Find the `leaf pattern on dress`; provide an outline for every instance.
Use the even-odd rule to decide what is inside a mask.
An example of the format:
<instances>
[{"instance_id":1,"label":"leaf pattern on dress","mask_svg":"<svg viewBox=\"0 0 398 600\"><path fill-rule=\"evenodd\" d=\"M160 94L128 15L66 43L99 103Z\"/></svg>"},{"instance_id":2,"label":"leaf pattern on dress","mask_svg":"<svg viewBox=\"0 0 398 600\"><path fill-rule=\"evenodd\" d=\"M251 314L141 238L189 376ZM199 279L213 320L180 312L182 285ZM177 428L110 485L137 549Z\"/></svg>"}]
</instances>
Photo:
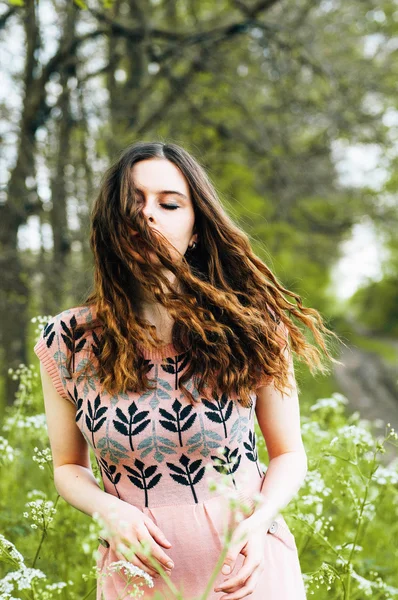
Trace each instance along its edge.
<instances>
[{"instance_id":1,"label":"leaf pattern on dress","mask_svg":"<svg viewBox=\"0 0 398 600\"><path fill-rule=\"evenodd\" d=\"M155 389L139 393L128 392L111 394L101 389L99 380L95 372L95 361L86 364L88 360L99 356L103 348L103 339L96 328L86 340L81 333L80 321L87 316L85 312L70 310L46 324L42 335L58 367L63 386L76 408L75 420L84 438L93 450L108 492L123 498L133 498L139 506L163 503L170 497L170 502L179 502L182 490L188 501L197 503L209 497L204 485L204 475L209 463L214 473L229 475L228 479L236 488L240 483L239 473L248 470L252 479L263 475L259 459L253 420L256 395L252 394L252 402L244 408L235 396L229 397L225 394L215 394L203 399L197 390L195 375L185 383L197 402L191 406L177 386L182 372L189 362L187 353L161 359L142 359L156 385ZM74 376L71 380L66 369L66 358L70 350L74 352ZM217 448L223 448L223 454L215 456Z\"/></svg>"},{"instance_id":2,"label":"leaf pattern on dress","mask_svg":"<svg viewBox=\"0 0 398 600\"><path fill-rule=\"evenodd\" d=\"M117 431L128 438L131 450L134 451L133 440L133 436L137 435L147 427L151 420L152 419L146 419L150 411L143 411L137 412L138 408L135 402L133 401L128 408L128 416L118 407L116 409L116 414L118 418L113 420L113 423Z\"/></svg>"},{"instance_id":3,"label":"leaf pattern on dress","mask_svg":"<svg viewBox=\"0 0 398 600\"><path fill-rule=\"evenodd\" d=\"M245 453L248 459L255 463L260 477L262 477L262 471L260 471L258 463L258 455L256 447L256 439L255 432L253 431L249 431L249 443L245 442L244 441L244 446L248 452Z\"/></svg>"},{"instance_id":4,"label":"leaf pattern on dress","mask_svg":"<svg viewBox=\"0 0 398 600\"><path fill-rule=\"evenodd\" d=\"M76 406L75 422L78 423L81 418L83 414L82 406L83 404L83 398L79 397L79 393L76 384L74 384L73 393L73 395L67 390L68 395Z\"/></svg>"},{"instance_id":5,"label":"leaf pattern on dress","mask_svg":"<svg viewBox=\"0 0 398 600\"><path fill-rule=\"evenodd\" d=\"M203 416L199 413L200 430L190 437L187 441L188 451L187 449L188 454L193 454L191 453L198 451L201 447L200 454L205 457L209 455L212 449L219 447L222 440L222 436L215 431L205 428Z\"/></svg>"},{"instance_id":6,"label":"leaf pattern on dress","mask_svg":"<svg viewBox=\"0 0 398 600\"><path fill-rule=\"evenodd\" d=\"M60 319L60 324L65 333L61 332L61 336L66 346L72 354L72 373L76 372L75 371L75 364L76 354L81 351L84 347L86 343L86 338L82 337L85 333L83 327L77 327L77 323L76 316L73 314L69 321L69 325L67 325L66 320Z\"/></svg>"},{"instance_id":7,"label":"leaf pattern on dress","mask_svg":"<svg viewBox=\"0 0 398 600\"><path fill-rule=\"evenodd\" d=\"M241 460L241 455L237 453L239 453L239 447L235 448L232 452L229 447L225 446L222 453L225 457L225 459L221 458L221 456L212 455L211 457L215 464L213 466L215 470L222 474L231 475L233 483L236 489L236 483L233 475L239 467Z\"/></svg>"},{"instance_id":8,"label":"leaf pattern on dress","mask_svg":"<svg viewBox=\"0 0 398 600\"><path fill-rule=\"evenodd\" d=\"M135 459L134 463L136 470L127 465L123 465L127 472L130 473L127 477L134 485L140 489L143 489L145 493L145 506L148 507L148 490L156 486L159 482L162 476L161 472L155 475L158 468L157 464L146 467L142 461L138 459Z\"/></svg>"},{"instance_id":9,"label":"leaf pattern on dress","mask_svg":"<svg viewBox=\"0 0 398 600\"><path fill-rule=\"evenodd\" d=\"M108 433L97 441L96 446L100 453L103 458L108 455L111 462L118 464L121 460L125 460L130 457L130 453L128 449L124 447L121 443L114 439L109 437Z\"/></svg>"},{"instance_id":10,"label":"leaf pattern on dress","mask_svg":"<svg viewBox=\"0 0 398 600\"><path fill-rule=\"evenodd\" d=\"M98 394L94 401L94 410L89 399L87 400L87 404L88 414L85 415L86 426L92 435L92 442L93 448L95 448L94 433L98 431L106 420L106 416L102 416L107 412L108 408L107 406L100 407L100 395Z\"/></svg>"},{"instance_id":11,"label":"leaf pattern on dress","mask_svg":"<svg viewBox=\"0 0 398 600\"><path fill-rule=\"evenodd\" d=\"M174 389L178 391L178 376L181 371L187 366L189 359L189 352L184 352L174 357L164 358L161 364L161 368L167 373L175 375Z\"/></svg>"},{"instance_id":12,"label":"leaf pattern on dress","mask_svg":"<svg viewBox=\"0 0 398 600\"><path fill-rule=\"evenodd\" d=\"M247 431L249 422L247 417L239 416L235 421L232 426L230 433L229 440L230 442L234 442L236 438L238 444L242 442L243 438Z\"/></svg>"},{"instance_id":13,"label":"leaf pattern on dress","mask_svg":"<svg viewBox=\"0 0 398 600\"><path fill-rule=\"evenodd\" d=\"M181 411L182 405L177 398L172 405L175 415L168 411L162 408L159 409L160 414L167 420L159 420L159 423L166 429L174 433L178 433L179 443L181 447L183 446L182 433L190 428L196 420L197 414L191 414L193 407L192 405L187 405Z\"/></svg>"},{"instance_id":14,"label":"leaf pattern on dress","mask_svg":"<svg viewBox=\"0 0 398 600\"><path fill-rule=\"evenodd\" d=\"M119 483L121 477L121 473L117 471L116 465L109 465L105 459L98 457L97 462L102 476L102 470L114 487L119 499L120 495L117 488L117 484Z\"/></svg>"},{"instance_id":15,"label":"leaf pattern on dress","mask_svg":"<svg viewBox=\"0 0 398 600\"><path fill-rule=\"evenodd\" d=\"M154 450L154 460L160 463L163 462L165 454L176 454L176 448L178 448L177 444L173 441L163 436L158 435L156 431L156 423L154 418L152 421L152 434L140 442L137 447L137 450L142 450L140 457L144 458Z\"/></svg>"},{"instance_id":16,"label":"leaf pattern on dress","mask_svg":"<svg viewBox=\"0 0 398 600\"><path fill-rule=\"evenodd\" d=\"M210 410L205 412L206 416L213 422L223 424L225 438L228 438L226 423L231 416L233 408L233 399L229 400L227 394L223 393L220 398L215 391L212 395L216 403L210 401L205 398L202 398L202 403Z\"/></svg>"},{"instance_id":17,"label":"leaf pattern on dress","mask_svg":"<svg viewBox=\"0 0 398 600\"><path fill-rule=\"evenodd\" d=\"M185 468L182 468L172 463L167 462L166 464L172 472L170 475L174 480L182 485L190 487L194 498L195 503L199 503L197 497L195 490L195 485L203 478L205 471L205 467L201 466L202 462L202 458L191 462L191 459L184 454L182 454L179 460L180 464ZM192 479L192 475L196 470L196 474Z\"/></svg>"}]
</instances>

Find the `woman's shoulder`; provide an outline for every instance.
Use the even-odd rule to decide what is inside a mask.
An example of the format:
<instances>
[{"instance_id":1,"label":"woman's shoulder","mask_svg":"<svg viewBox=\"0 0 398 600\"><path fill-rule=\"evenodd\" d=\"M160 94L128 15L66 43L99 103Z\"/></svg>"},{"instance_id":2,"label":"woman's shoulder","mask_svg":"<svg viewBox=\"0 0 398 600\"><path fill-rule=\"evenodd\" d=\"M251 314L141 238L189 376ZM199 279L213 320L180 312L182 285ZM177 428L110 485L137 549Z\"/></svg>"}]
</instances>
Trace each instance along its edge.
<instances>
[{"instance_id":1,"label":"woman's shoulder","mask_svg":"<svg viewBox=\"0 0 398 600\"><path fill-rule=\"evenodd\" d=\"M52 317L51 321L60 325L65 324L70 327L76 328L76 326L92 322L96 316L96 310L94 305L78 305L63 310Z\"/></svg>"},{"instance_id":2,"label":"woman's shoulder","mask_svg":"<svg viewBox=\"0 0 398 600\"><path fill-rule=\"evenodd\" d=\"M86 328L85 325L94 321L96 314L95 307L86 305L81 305L68 308L56 314L47 320L33 349L36 355L46 368L53 380L56 388L64 397L68 398L67 380L69 376L69 372L67 368L67 359L70 353L73 354L73 371L79 371L81 365L85 364L89 347L98 348L100 341L94 330L95 326Z\"/></svg>"}]
</instances>

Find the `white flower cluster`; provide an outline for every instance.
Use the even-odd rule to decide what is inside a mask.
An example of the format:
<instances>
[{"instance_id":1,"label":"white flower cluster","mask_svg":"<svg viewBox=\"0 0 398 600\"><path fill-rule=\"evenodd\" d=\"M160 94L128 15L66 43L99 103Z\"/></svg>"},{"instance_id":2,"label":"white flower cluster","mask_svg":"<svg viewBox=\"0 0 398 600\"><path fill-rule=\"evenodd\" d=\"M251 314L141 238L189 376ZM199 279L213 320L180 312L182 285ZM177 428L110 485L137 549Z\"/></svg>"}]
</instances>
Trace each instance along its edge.
<instances>
[{"instance_id":1,"label":"white flower cluster","mask_svg":"<svg viewBox=\"0 0 398 600\"><path fill-rule=\"evenodd\" d=\"M25 561L22 555L16 548L13 543L8 540L0 533L0 558L2 561L9 562L19 565Z\"/></svg>"},{"instance_id":2,"label":"white flower cluster","mask_svg":"<svg viewBox=\"0 0 398 600\"><path fill-rule=\"evenodd\" d=\"M327 487L323 478L320 472L315 470L308 470L304 482L304 488L301 494L301 500L304 505L313 506L313 509L318 516L322 514L323 510L323 499L331 494L331 488ZM308 489L307 493L304 492Z\"/></svg>"},{"instance_id":3,"label":"white flower cluster","mask_svg":"<svg viewBox=\"0 0 398 600\"><path fill-rule=\"evenodd\" d=\"M51 600L56 595L60 596L64 588L69 585L65 582L57 582L55 583L46 585L44 590L40 593L40 600ZM71 585L74 583L70 580L68 583Z\"/></svg>"},{"instance_id":4,"label":"white flower cluster","mask_svg":"<svg viewBox=\"0 0 398 600\"><path fill-rule=\"evenodd\" d=\"M302 423L301 429L303 436L310 435L317 440L321 440L329 438L330 434L327 430L321 428L317 421L308 421Z\"/></svg>"},{"instance_id":5,"label":"white flower cluster","mask_svg":"<svg viewBox=\"0 0 398 600\"><path fill-rule=\"evenodd\" d=\"M138 567L127 561L119 560L121 561L115 561L111 563L107 566L108 571L115 572L124 572L130 577L140 577L144 578L148 586L149 587L153 587L153 578L147 573Z\"/></svg>"},{"instance_id":6,"label":"white flower cluster","mask_svg":"<svg viewBox=\"0 0 398 600\"><path fill-rule=\"evenodd\" d=\"M0 579L0 596L1 600L19 600L13 596L14 590L23 590L32 589L32 583L39 579L43 580L47 579L46 575L40 570L27 567L24 562L24 556L16 549L15 545L0 534L0 560L10 563L18 569L8 573L4 578ZM46 584L40 595L40 600L52 600L54 594L60 595L63 588L68 585L64 582L59 582L51 584ZM72 581L67 582L72 585Z\"/></svg>"},{"instance_id":7,"label":"white flower cluster","mask_svg":"<svg viewBox=\"0 0 398 600\"><path fill-rule=\"evenodd\" d=\"M330 409L334 411L341 411L342 409L348 402L347 398L338 392L334 392L329 398L322 398L318 400L315 404L310 407L310 410L313 411L325 409Z\"/></svg>"},{"instance_id":8,"label":"white flower cluster","mask_svg":"<svg viewBox=\"0 0 398 600\"><path fill-rule=\"evenodd\" d=\"M375 440L370 432L363 427L355 425L344 425L338 429L337 434L340 439L344 439L348 440L352 442L356 445L360 445L366 447L370 449L375 447Z\"/></svg>"},{"instance_id":9,"label":"white flower cluster","mask_svg":"<svg viewBox=\"0 0 398 600\"><path fill-rule=\"evenodd\" d=\"M33 380L38 378L38 373L33 364L25 365L24 363L20 363L17 369L9 368L8 373L13 380L20 380L16 394L16 398L14 402L14 407L21 407L32 406L33 402Z\"/></svg>"},{"instance_id":10,"label":"white flower cluster","mask_svg":"<svg viewBox=\"0 0 398 600\"><path fill-rule=\"evenodd\" d=\"M123 576L125 576L126 587L124 588L125 594L123 598L127 597L136 598L144 596L144 590L142 589L143 583L142 581L138 582L134 581L135 578L142 578L148 587L152 588L154 585L153 578L147 573L138 567L127 561L122 560L111 562L104 570L100 571L97 566L98 585L102 591L103 581L106 577L112 576L112 572L117 572ZM132 590L126 590L127 586L132 586Z\"/></svg>"},{"instance_id":11,"label":"white flower cluster","mask_svg":"<svg viewBox=\"0 0 398 600\"><path fill-rule=\"evenodd\" d=\"M16 451L9 445L7 440L1 436L0 437L0 464L1 464L5 466L11 464L14 460L16 453Z\"/></svg>"},{"instance_id":12,"label":"white flower cluster","mask_svg":"<svg viewBox=\"0 0 398 600\"><path fill-rule=\"evenodd\" d=\"M37 413L39 414L21 417L23 416L16 414L7 418L3 427L4 431L9 431L15 427L19 429L28 429L41 430L47 426L46 416L45 413Z\"/></svg>"},{"instance_id":13,"label":"white flower cluster","mask_svg":"<svg viewBox=\"0 0 398 600\"><path fill-rule=\"evenodd\" d=\"M389 467L384 467L380 465L379 466L374 476L374 480L380 485L385 485L389 484L394 485L398 484L398 472L397 468Z\"/></svg>"},{"instance_id":14,"label":"white flower cluster","mask_svg":"<svg viewBox=\"0 0 398 600\"><path fill-rule=\"evenodd\" d=\"M26 505L30 510L30 515L29 512L24 512L23 517L30 518L35 522L31 524L31 529L37 529L39 526L43 529L47 529L50 524L53 520L53 516L57 512L52 501L46 501L42 499L37 500L26 503Z\"/></svg>"},{"instance_id":15,"label":"white flower cluster","mask_svg":"<svg viewBox=\"0 0 398 600\"><path fill-rule=\"evenodd\" d=\"M35 447L34 450L35 453L32 460L38 463L40 469L44 470L45 466L45 464L50 463L52 463L52 458L51 449L48 447L41 451L38 447Z\"/></svg>"},{"instance_id":16,"label":"white flower cluster","mask_svg":"<svg viewBox=\"0 0 398 600\"><path fill-rule=\"evenodd\" d=\"M303 578L307 594L314 595L316 589L320 589L321 586L326 586L327 591L331 590L331 584L333 583L337 576L336 572L330 567L328 563L323 562L318 570L314 572L309 574L303 573Z\"/></svg>"},{"instance_id":17,"label":"white flower cluster","mask_svg":"<svg viewBox=\"0 0 398 600\"><path fill-rule=\"evenodd\" d=\"M0 580L0 598L3 600L12 600L13 598L12 594L15 589L20 590L27 590L31 589L33 581L39 579L46 579L46 575L41 570L37 569L28 568L25 564L21 564L20 568L16 571L8 573L4 578Z\"/></svg>"}]
</instances>

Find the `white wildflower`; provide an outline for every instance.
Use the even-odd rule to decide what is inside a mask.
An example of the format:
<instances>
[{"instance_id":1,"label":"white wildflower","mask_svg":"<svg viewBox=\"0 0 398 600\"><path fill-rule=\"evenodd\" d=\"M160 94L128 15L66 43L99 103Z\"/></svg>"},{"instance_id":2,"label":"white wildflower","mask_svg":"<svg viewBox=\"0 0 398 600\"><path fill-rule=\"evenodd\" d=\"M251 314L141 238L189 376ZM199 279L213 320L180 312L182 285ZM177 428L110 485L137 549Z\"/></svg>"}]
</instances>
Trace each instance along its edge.
<instances>
[{"instance_id":1,"label":"white wildflower","mask_svg":"<svg viewBox=\"0 0 398 600\"><path fill-rule=\"evenodd\" d=\"M124 570L129 576L134 577L138 576L139 577L144 577L150 587L153 587L153 580L151 576L147 573L138 567L127 561L119 560L121 561L115 561L111 563L107 568L111 571L116 572Z\"/></svg>"},{"instance_id":2,"label":"white wildflower","mask_svg":"<svg viewBox=\"0 0 398 600\"><path fill-rule=\"evenodd\" d=\"M9 445L7 440L1 436L0 437L0 463L4 466L11 464L14 460L16 453L14 449Z\"/></svg>"},{"instance_id":3,"label":"white wildflower","mask_svg":"<svg viewBox=\"0 0 398 600\"><path fill-rule=\"evenodd\" d=\"M48 447L43 450L38 449L40 448L35 447L34 450L35 453L33 457L33 461L37 462L41 470L44 470L46 464L48 463L52 463L52 458L51 449Z\"/></svg>"},{"instance_id":4,"label":"white wildflower","mask_svg":"<svg viewBox=\"0 0 398 600\"><path fill-rule=\"evenodd\" d=\"M0 580L0 598L11 598L11 593L15 590L27 590L32 589L32 581L39 579L46 579L46 575L40 570L26 567L23 563L18 570L8 573L4 578Z\"/></svg>"},{"instance_id":5,"label":"white wildflower","mask_svg":"<svg viewBox=\"0 0 398 600\"><path fill-rule=\"evenodd\" d=\"M37 529L38 525L44 530L48 528L50 524L53 520L53 517L57 512L52 501L40 499L28 502L25 506L30 509L30 515L27 515L35 522L31 526L32 529Z\"/></svg>"},{"instance_id":6,"label":"white wildflower","mask_svg":"<svg viewBox=\"0 0 398 600\"><path fill-rule=\"evenodd\" d=\"M0 559L7 561L14 562L19 565L24 564L24 560L23 556L16 548L12 542L7 539L0 533Z\"/></svg>"}]
</instances>

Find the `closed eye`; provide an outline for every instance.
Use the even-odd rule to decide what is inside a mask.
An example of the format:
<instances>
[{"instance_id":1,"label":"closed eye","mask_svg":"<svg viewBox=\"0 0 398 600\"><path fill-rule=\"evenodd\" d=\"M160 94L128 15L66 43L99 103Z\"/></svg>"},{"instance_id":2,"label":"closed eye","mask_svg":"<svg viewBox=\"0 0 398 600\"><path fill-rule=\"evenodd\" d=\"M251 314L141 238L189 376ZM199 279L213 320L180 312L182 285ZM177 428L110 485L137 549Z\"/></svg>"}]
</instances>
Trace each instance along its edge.
<instances>
[{"instance_id":1,"label":"closed eye","mask_svg":"<svg viewBox=\"0 0 398 600\"><path fill-rule=\"evenodd\" d=\"M160 205L168 210L173 210L179 208L179 206L177 205L166 204L162 204Z\"/></svg>"}]
</instances>

